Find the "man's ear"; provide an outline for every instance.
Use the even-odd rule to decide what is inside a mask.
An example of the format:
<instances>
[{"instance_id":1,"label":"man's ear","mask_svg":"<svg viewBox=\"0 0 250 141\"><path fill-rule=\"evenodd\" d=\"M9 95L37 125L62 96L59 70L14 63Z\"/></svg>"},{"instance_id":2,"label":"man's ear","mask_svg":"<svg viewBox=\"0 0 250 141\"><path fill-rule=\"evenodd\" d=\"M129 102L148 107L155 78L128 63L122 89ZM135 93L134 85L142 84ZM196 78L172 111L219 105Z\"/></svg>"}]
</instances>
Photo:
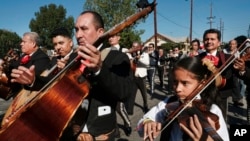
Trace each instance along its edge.
<instances>
[{"instance_id":1,"label":"man's ear","mask_svg":"<svg viewBox=\"0 0 250 141\"><path fill-rule=\"evenodd\" d=\"M104 28L100 28L96 31L99 33L99 38L102 34L103 36L104 30Z\"/></svg>"}]
</instances>

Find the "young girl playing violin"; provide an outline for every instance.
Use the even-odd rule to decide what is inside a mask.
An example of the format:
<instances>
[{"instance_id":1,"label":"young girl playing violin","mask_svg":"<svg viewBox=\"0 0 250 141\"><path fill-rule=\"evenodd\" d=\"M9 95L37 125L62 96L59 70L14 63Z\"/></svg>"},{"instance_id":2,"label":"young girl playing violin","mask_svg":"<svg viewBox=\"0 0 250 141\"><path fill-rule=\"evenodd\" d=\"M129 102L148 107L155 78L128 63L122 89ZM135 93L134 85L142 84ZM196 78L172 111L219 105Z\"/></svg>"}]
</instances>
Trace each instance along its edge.
<instances>
[{"instance_id":1,"label":"young girl playing violin","mask_svg":"<svg viewBox=\"0 0 250 141\"><path fill-rule=\"evenodd\" d=\"M190 95L203 83L205 82L214 71L214 67L211 66L211 63L204 63L204 61L197 57L187 57L178 61L175 65L173 69L174 84L175 96L168 97L164 100L160 102L155 106L139 120L137 128L140 135L144 137L144 140L148 140L152 141L158 137L161 133L160 141L177 141L190 140L197 141L220 140L229 141L229 136L227 126L222 114L221 108L219 106L219 99L215 83L217 80L214 81L202 91L195 96L197 98L194 100L201 102L203 106L207 109L207 113L217 116L217 120L213 120L212 116L208 116L204 115L205 122L200 122L200 109L198 110L199 112L188 115L187 121L183 122L183 118L177 118L173 120L170 124L166 124L166 119L168 119L169 114L174 111L175 107L179 107L186 99ZM185 109L190 109L190 107L195 107L194 102L188 103L189 107ZM207 133L210 131L204 129L213 129L214 133L213 135ZM203 127L204 123L208 123L206 127ZM164 125L169 125L165 128ZM183 111L180 115L182 115Z\"/></svg>"}]
</instances>

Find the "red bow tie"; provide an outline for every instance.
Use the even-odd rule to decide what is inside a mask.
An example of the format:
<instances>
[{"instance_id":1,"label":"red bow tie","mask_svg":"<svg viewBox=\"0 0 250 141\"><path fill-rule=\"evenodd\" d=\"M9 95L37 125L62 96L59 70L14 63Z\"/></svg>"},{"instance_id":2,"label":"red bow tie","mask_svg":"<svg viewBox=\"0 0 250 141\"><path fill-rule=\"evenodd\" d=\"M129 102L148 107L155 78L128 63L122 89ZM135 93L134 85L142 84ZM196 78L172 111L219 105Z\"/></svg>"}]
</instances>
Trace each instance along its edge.
<instances>
[{"instance_id":1,"label":"red bow tie","mask_svg":"<svg viewBox=\"0 0 250 141\"><path fill-rule=\"evenodd\" d=\"M26 56L23 56L21 60L21 64L23 65L27 64L30 60L31 57L28 55L24 55Z\"/></svg>"},{"instance_id":2,"label":"red bow tie","mask_svg":"<svg viewBox=\"0 0 250 141\"><path fill-rule=\"evenodd\" d=\"M204 57L207 58L213 62L215 66L217 66L219 62L219 58L216 56L211 55L208 55Z\"/></svg>"}]
</instances>

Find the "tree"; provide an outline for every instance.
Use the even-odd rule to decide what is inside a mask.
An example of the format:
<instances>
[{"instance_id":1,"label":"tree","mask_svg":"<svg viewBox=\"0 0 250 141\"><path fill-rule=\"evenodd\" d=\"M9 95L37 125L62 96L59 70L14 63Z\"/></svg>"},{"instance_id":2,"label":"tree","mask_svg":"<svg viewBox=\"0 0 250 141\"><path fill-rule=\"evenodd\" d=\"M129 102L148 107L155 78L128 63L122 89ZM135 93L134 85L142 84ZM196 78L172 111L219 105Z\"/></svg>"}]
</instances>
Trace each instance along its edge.
<instances>
[{"instance_id":1,"label":"tree","mask_svg":"<svg viewBox=\"0 0 250 141\"><path fill-rule=\"evenodd\" d=\"M55 29L60 27L64 27L68 29L72 34L73 37L74 20L73 16L69 16L67 19L66 16L67 10L61 5L57 6L54 4L49 4L48 6L46 5L42 7L40 7L40 12L35 12L35 20L33 17L31 20L29 26L31 30L37 32L40 36L43 42L42 41L42 46L47 46L48 49L53 49L52 40L51 42L50 36L51 32Z\"/></svg>"},{"instance_id":2,"label":"tree","mask_svg":"<svg viewBox=\"0 0 250 141\"><path fill-rule=\"evenodd\" d=\"M4 30L0 29L0 57L2 58L8 51L9 50L12 48L12 49L19 50L21 41L21 39L16 32L11 32L7 30Z\"/></svg>"},{"instance_id":3,"label":"tree","mask_svg":"<svg viewBox=\"0 0 250 141\"><path fill-rule=\"evenodd\" d=\"M108 30L112 28L114 26L118 24L125 19L133 14L137 12L136 2L139 0L101 0L103 1L97 0L86 0L84 7L85 10L92 10L98 12L103 18L105 25L105 29ZM135 24L123 30L121 34L121 38L120 42L121 46L123 46L129 48L131 47L133 41L141 41L140 35L144 33L144 30L135 30L136 27L139 23L145 21L142 19L143 20L138 20Z\"/></svg>"}]
</instances>

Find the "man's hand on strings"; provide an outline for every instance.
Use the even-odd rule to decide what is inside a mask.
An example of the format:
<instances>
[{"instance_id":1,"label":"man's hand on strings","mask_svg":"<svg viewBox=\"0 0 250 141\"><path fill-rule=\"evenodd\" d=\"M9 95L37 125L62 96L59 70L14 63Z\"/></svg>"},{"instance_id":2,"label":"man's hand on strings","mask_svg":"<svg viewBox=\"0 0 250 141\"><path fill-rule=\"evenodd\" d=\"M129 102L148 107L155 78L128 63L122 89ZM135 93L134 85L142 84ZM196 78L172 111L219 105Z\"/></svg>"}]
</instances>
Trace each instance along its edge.
<instances>
[{"instance_id":1,"label":"man's hand on strings","mask_svg":"<svg viewBox=\"0 0 250 141\"><path fill-rule=\"evenodd\" d=\"M91 137L93 136L88 133L80 133L77 138L77 141L94 141L93 137Z\"/></svg>"},{"instance_id":2,"label":"man's hand on strings","mask_svg":"<svg viewBox=\"0 0 250 141\"><path fill-rule=\"evenodd\" d=\"M241 71L245 71L245 61L243 59L237 58L236 58L234 62L233 67L237 70Z\"/></svg>"},{"instance_id":3,"label":"man's hand on strings","mask_svg":"<svg viewBox=\"0 0 250 141\"><path fill-rule=\"evenodd\" d=\"M57 66L59 69L63 69L66 65L69 59L69 57L63 57L65 58L57 59Z\"/></svg>"},{"instance_id":4,"label":"man's hand on strings","mask_svg":"<svg viewBox=\"0 0 250 141\"><path fill-rule=\"evenodd\" d=\"M89 68L89 70L94 72L94 73L99 71L100 70L102 66L101 55L100 51L94 46L90 44L85 40L84 39L84 44L83 42L79 45L78 50L79 48L78 54L81 58L81 63L85 65L85 66Z\"/></svg>"}]
</instances>

